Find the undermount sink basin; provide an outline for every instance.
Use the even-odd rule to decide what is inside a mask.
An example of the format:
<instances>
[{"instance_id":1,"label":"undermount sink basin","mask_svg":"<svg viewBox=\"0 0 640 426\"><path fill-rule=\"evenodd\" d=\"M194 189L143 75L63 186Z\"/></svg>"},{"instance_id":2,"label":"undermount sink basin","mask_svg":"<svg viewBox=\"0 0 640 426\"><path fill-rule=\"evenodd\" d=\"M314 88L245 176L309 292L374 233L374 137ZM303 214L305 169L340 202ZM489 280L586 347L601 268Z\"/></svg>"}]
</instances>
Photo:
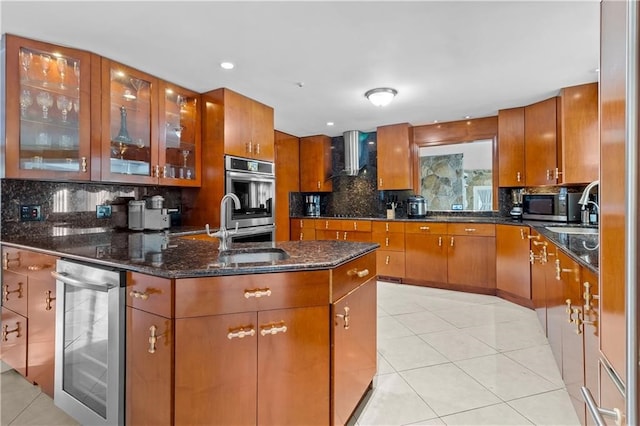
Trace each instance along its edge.
<instances>
[{"instance_id":1,"label":"undermount sink basin","mask_svg":"<svg viewBox=\"0 0 640 426\"><path fill-rule=\"evenodd\" d=\"M546 226L545 228L550 231L557 233L576 234L589 235L589 234L593 235L597 235L599 230L596 228L579 227L559 226Z\"/></svg>"},{"instance_id":2,"label":"undermount sink basin","mask_svg":"<svg viewBox=\"0 0 640 426\"><path fill-rule=\"evenodd\" d=\"M270 263L281 260L288 259L289 255L282 249L270 248L263 248L259 249L251 249L229 250L220 253L218 260L223 263L231 264L250 263Z\"/></svg>"}]
</instances>

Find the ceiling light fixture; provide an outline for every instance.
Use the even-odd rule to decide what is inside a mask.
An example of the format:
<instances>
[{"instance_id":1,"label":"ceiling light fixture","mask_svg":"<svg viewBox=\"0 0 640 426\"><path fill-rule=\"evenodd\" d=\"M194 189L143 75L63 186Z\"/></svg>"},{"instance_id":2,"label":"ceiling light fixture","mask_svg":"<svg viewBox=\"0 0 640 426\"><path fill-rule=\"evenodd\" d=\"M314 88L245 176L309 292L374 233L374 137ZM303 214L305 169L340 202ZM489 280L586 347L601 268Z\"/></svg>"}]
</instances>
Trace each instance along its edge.
<instances>
[{"instance_id":1,"label":"ceiling light fixture","mask_svg":"<svg viewBox=\"0 0 640 426\"><path fill-rule=\"evenodd\" d=\"M221 62L220 65L220 67L226 70L229 70L234 68L234 64L230 62Z\"/></svg>"},{"instance_id":2,"label":"ceiling light fixture","mask_svg":"<svg viewBox=\"0 0 640 426\"><path fill-rule=\"evenodd\" d=\"M397 90L390 88L376 88L370 90L365 93L365 97L374 105L380 107L386 106L391 103L391 102L397 93Z\"/></svg>"}]
</instances>

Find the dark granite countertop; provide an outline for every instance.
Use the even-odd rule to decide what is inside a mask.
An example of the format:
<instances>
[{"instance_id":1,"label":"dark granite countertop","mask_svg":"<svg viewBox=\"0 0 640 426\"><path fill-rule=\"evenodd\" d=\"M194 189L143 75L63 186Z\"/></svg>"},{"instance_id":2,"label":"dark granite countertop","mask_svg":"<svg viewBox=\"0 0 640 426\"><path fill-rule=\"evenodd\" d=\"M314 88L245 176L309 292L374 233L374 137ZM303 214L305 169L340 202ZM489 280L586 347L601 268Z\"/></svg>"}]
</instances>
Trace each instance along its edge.
<instances>
[{"instance_id":1,"label":"dark granite countertop","mask_svg":"<svg viewBox=\"0 0 640 426\"><path fill-rule=\"evenodd\" d=\"M249 263L224 263L219 260L218 239L197 239L189 238L193 233L202 233L197 230L175 230L176 234L165 232L148 233L138 232L104 232L100 233L37 238L3 239L2 245L38 251L44 253L167 278L180 278L296 271L301 270L314 270L334 268L340 265L376 249L379 245L375 243L365 243L330 241L291 241L271 243L231 243L230 250L248 250L258 248L282 249L289 255L287 259L269 262Z\"/></svg>"}]
</instances>

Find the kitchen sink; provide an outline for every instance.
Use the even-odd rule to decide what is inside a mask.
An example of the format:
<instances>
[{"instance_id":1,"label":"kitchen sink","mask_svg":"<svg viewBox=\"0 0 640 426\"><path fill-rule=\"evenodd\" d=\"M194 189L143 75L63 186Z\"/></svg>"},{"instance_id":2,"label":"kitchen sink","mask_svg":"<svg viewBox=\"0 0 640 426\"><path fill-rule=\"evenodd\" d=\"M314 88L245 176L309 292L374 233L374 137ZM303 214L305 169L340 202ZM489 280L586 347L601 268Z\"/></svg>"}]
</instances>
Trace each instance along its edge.
<instances>
[{"instance_id":1,"label":"kitchen sink","mask_svg":"<svg viewBox=\"0 0 640 426\"><path fill-rule=\"evenodd\" d=\"M289 255L282 249L270 248L260 248L256 249L245 249L229 250L221 252L218 258L219 262L230 264L253 263L271 263L277 261L288 259Z\"/></svg>"},{"instance_id":2,"label":"kitchen sink","mask_svg":"<svg viewBox=\"0 0 640 426\"><path fill-rule=\"evenodd\" d=\"M574 234L591 235L597 235L599 231L598 228L579 227L561 226L546 226L545 228L550 231L556 233Z\"/></svg>"}]
</instances>

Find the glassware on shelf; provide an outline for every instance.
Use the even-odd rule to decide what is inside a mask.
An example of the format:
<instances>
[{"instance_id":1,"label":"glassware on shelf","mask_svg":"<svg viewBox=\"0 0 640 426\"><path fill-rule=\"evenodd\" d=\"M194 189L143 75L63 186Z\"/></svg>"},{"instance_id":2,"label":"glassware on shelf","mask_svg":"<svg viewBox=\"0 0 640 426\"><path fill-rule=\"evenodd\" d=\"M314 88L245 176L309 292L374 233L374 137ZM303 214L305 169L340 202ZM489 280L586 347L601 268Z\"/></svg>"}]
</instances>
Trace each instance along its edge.
<instances>
[{"instance_id":1,"label":"glassware on shelf","mask_svg":"<svg viewBox=\"0 0 640 426\"><path fill-rule=\"evenodd\" d=\"M27 115L27 110L33 103L33 99L30 91L26 89L22 89L20 96L21 115L24 119Z\"/></svg>"},{"instance_id":2,"label":"glassware on shelf","mask_svg":"<svg viewBox=\"0 0 640 426\"><path fill-rule=\"evenodd\" d=\"M21 50L20 53L21 65L24 70L25 80L28 81L29 79L29 71L33 56L32 52L24 50Z\"/></svg>"},{"instance_id":3,"label":"glassware on shelf","mask_svg":"<svg viewBox=\"0 0 640 426\"><path fill-rule=\"evenodd\" d=\"M41 68L44 76L43 81L43 85L48 85L48 81L47 77L50 67L51 58L49 55L41 54L40 56Z\"/></svg>"},{"instance_id":4,"label":"glassware on shelf","mask_svg":"<svg viewBox=\"0 0 640 426\"><path fill-rule=\"evenodd\" d=\"M127 114L125 106L121 106L120 111L121 119L120 128L119 132L114 141L119 142L122 144L126 144L131 143L132 139L129 135L127 128Z\"/></svg>"},{"instance_id":5,"label":"glassware on shelf","mask_svg":"<svg viewBox=\"0 0 640 426\"><path fill-rule=\"evenodd\" d=\"M67 67L67 59L62 57L58 57L56 60L57 67L60 77L60 88L64 89L65 75Z\"/></svg>"},{"instance_id":6,"label":"glassware on shelf","mask_svg":"<svg viewBox=\"0 0 640 426\"><path fill-rule=\"evenodd\" d=\"M78 113L79 115L80 106L80 102L79 97L78 99L74 99L72 103L73 103L73 108L77 115Z\"/></svg>"},{"instance_id":7,"label":"glassware on shelf","mask_svg":"<svg viewBox=\"0 0 640 426\"><path fill-rule=\"evenodd\" d=\"M66 97L66 96L62 95L57 97L57 103L56 101L57 108L61 111L62 117L62 122L67 122L67 115L73 106L71 101Z\"/></svg>"},{"instance_id":8,"label":"glassware on shelf","mask_svg":"<svg viewBox=\"0 0 640 426\"><path fill-rule=\"evenodd\" d=\"M80 61L78 60L73 63L73 72L76 79L77 90L79 90L80 86Z\"/></svg>"},{"instance_id":9,"label":"glassware on shelf","mask_svg":"<svg viewBox=\"0 0 640 426\"><path fill-rule=\"evenodd\" d=\"M187 168L187 160L190 153L190 150L182 150L183 162L183 167Z\"/></svg>"},{"instance_id":10,"label":"glassware on shelf","mask_svg":"<svg viewBox=\"0 0 640 426\"><path fill-rule=\"evenodd\" d=\"M180 110L184 109L187 103L187 98L181 95L177 95L176 99L176 103L179 109Z\"/></svg>"},{"instance_id":11,"label":"glassware on shelf","mask_svg":"<svg viewBox=\"0 0 640 426\"><path fill-rule=\"evenodd\" d=\"M37 104L42 108L43 120L48 120L48 112L49 108L53 105L53 98L49 92L40 91L36 98Z\"/></svg>"},{"instance_id":12,"label":"glassware on shelf","mask_svg":"<svg viewBox=\"0 0 640 426\"><path fill-rule=\"evenodd\" d=\"M51 145L51 135L50 135L46 132L40 132L36 137L35 144L39 146L46 147L50 147Z\"/></svg>"},{"instance_id":13,"label":"glassware on shelf","mask_svg":"<svg viewBox=\"0 0 640 426\"><path fill-rule=\"evenodd\" d=\"M61 135L59 139L59 147L63 149L69 149L73 148L73 138L69 135Z\"/></svg>"},{"instance_id":14,"label":"glassware on shelf","mask_svg":"<svg viewBox=\"0 0 640 426\"><path fill-rule=\"evenodd\" d=\"M124 154L128 148L124 143L120 142L118 146L119 149L118 152L120 156L120 160L124 160Z\"/></svg>"}]
</instances>

